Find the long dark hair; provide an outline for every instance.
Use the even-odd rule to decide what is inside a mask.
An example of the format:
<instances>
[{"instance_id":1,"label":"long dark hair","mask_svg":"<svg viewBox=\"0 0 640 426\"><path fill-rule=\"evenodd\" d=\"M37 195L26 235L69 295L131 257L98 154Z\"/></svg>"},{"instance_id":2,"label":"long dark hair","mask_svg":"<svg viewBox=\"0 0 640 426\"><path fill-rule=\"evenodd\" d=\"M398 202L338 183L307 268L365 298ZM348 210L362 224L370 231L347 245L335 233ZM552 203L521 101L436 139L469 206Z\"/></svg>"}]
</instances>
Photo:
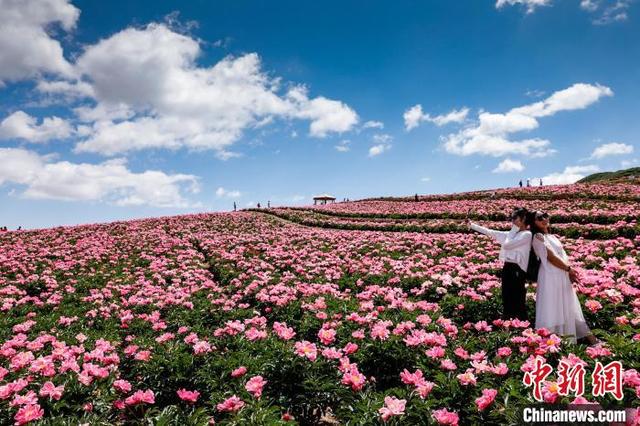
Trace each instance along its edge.
<instances>
[{"instance_id":1,"label":"long dark hair","mask_svg":"<svg viewBox=\"0 0 640 426\"><path fill-rule=\"evenodd\" d=\"M511 218L517 217L526 222L526 218L528 214L528 210L525 208L521 207L517 207L515 208L514 208L512 213Z\"/></svg>"},{"instance_id":2,"label":"long dark hair","mask_svg":"<svg viewBox=\"0 0 640 426\"><path fill-rule=\"evenodd\" d=\"M535 211L531 211L527 212L526 218L525 221L526 225L528 225L533 237L535 238L535 235L539 233L543 234L543 232L541 228L536 224L536 217L545 213L542 212L537 210L533 210Z\"/></svg>"}]
</instances>

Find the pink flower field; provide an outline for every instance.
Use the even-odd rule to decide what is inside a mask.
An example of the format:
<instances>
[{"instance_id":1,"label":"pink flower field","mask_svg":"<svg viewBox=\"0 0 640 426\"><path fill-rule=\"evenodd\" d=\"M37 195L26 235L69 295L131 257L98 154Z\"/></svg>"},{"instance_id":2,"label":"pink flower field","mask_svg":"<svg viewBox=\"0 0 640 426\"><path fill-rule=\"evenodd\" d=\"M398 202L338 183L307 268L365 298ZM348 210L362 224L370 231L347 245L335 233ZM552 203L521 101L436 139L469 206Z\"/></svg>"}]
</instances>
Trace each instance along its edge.
<instances>
[{"instance_id":1,"label":"pink flower field","mask_svg":"<svg viewBox=\"0 0 640 426\"><path fill-rule=\"evenodd\" d=\"M521 424L522 408L539 404L596 403L606 406L640 408L640 232L638 225L640 190L623 186L579 185L428 197L355 201L324 206L190 215L0 234L0 424L360 424ZM469 233L461 222L469 208L481 223L505 228L508 211L517 204L542 208L559 217L555 227L582 279L576 288L586 319L601 342L593 346L572 344L525 321L500 320L499 246L484 235ZM595 396L590 373L614 360L622 362L621 401L611 393ZM564 393L557 372L560 362L585 366L585 394ZM542 403L534 399L533 389L522 381L540 359L554 368L541 387ZM534 318L535 284L528 285L529 317Z\"/></svg>"}]
</instances>

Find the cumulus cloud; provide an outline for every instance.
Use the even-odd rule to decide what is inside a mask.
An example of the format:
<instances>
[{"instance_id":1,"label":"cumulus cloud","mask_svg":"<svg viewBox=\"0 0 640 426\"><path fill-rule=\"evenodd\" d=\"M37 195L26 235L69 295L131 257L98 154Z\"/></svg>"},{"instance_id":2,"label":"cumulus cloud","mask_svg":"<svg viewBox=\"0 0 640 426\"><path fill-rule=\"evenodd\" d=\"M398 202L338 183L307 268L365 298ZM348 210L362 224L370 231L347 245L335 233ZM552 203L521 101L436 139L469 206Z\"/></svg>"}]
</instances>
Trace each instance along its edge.
<instances>
[{"instance_id":1,"label":"cumulus cloud","mask_svg":"<svg viewBox=\"0 0 640 426\"><path fill-rule=\"evenodd\" d=\"M373 135L373 139L374 145L369 149L368 154L369 157L374 157L380 155L385 152L391 149L393 137L388 134L377 134Z\"/></svg>"},{"instance_id":2,"label":"cumulus cloud","mask_svg":"<svg viewBox=\"0 0 640 426\"><path fill-rule=\"evenodd\" d=\"M498 164L498 166L491 172L496 173L503 173L518 172L524 170L524 166L521 161L509 159L507 158Z\"/></svg>"},{"instance_id":3,"label":"cumulus cloud","mask_svg":"<svg viewBox=\"0 0 640 426\"><path fill-rule=\"evenodd\" d=\"M46 31L51 25L56 24L67 32L73 30L81 12L67 0L0 0L0 65L0 85L5 81L15 81L29 78L46 73L50 73L65 76L73 76L73 68L64 57L61 45Z\"/></svg>"},{"instance_id":4,"label":"cumulus cloud","mask_svg":"<svg viewBox=\"0 0 640 426\"><path fill-rule=\"evenodd\" d=\"M629 17L627 11L634 0L581 0L579 4L581 9L591 14L593 24L598 25L605 25L626 20ZM545 6L551 6L552 0L497 0L495 6L499 9L505 6L522 5L525 9L527 14L533 13L538 7Z\"/></svg>"},{"instance_id":5,"label":"cumulus cloud","mask_svg":"<svg viewBox=\"0 0 640 426\"><path fill-rule=\"evenodd\" d=\"M592 159L600 159L604 157L616 155L623 155L630 154L634 152L634 146L622 143L608 143L599 146L595 148L590 157Z\"/></svg>"},{"instance_id":6,"label":"cumulus cloud","mask_svg":"<svg viewBox=\"0 0 640 426\"><path fill-rule=\"evenodd\" d=\"M313 137L322 138L334 133L338 134L352 130L359 121L357 113L344 102L320 96L311 98L305 85L291 85L283 90L281 80L264 73L259 55L251 53L236 57L228 56L209 67L198 66L197 60L201 53L200 41L175 31L163 24L154 23L142 28L128 28L87 47L75 64L80 80L72 83L48 82L39 85L39 91L79 97L91 97L95 102L94 106L77 108L78 119L86 123L86 136L76 146L76 152L92 152L108 155L153 148L203 150L215 150L220 158L229 158L228 148L240 139L245 131L266 125L278 118L288 120L296 119L309 121L309 134Z\"/></svg>"},{"instance_id":7,"label":"cumulus cloud","mask_svg":"<svg viewBox=\"0 0 640 426\"><path fill-rule=\"evenodd\" d=\"M628 20L628 15L627 11L633 0L581 0L580 7L586 11L592 13L593 17L592 22L596 25L605 25L617 22Z\"/></svg>"},{"instance_id":8,"label":"cumulus cloud","mask_svg":"<svg viewBox=\"0 0 640 426\"><path fill-rule=\"evenodd\" d=\"M36 199L50 199L72 201L100 201L122 206L135 205L148 205L160 207L187 207L192 206L183 195L185 191L194 193L199 191L198 179L193 175L181 174L169 175L159 171L147 171L136 173L129 170L124 159L114 159L99 164L73 163L66 161L56 161L50 156L42 156L32 151L15 148L0 148L0 186L4 184L13 184L24 188L20 195L25 198Z\"/></svg>"},{"instance_id":9,"label":"cumulus cloud","mask_svg":"<svg viewBox=\"0 0 640 426\"><path fill-rule=\"evenodd\" d=\"M372 157L377 156L387 151L391 148L391 144L377 144L369 148L369 157Z\"/></svg>"},{"instance_id":10,"label":"cumulus cloud","mask_svg":"<svg viewBox=\"0 0 640 426\"><path fill-rule=\"evenodd\" d=\"M511 134L524 131L530 131L539 127L538 119L556 114L557 112L583 109L596 102L603 97L613 95L612 90L606 86L577 83L566 89L558 91L541 101L512 109L506 113L492 113L483 111L479 113L477 122L445 137L444 142L444 147L446 151L453 154L465 156L475 154L495 156L495 157L518 154L539 157L545 156L555 152L550 147L550 141L538 138L532 138L517 140L510 140Z\"/></svg>"},{"instance_id":11,"label":"cumulus cloud","mask_svg":"<svg viewBox=\"0 0 640 426\"><path fill-rule=\"evenodd\" d=\"M338 144L333 147L339 152L346 152L350 151L350 147L351 141L349 140L341 140Z\"/></svg>"},{"instance_id":12,"label":"cumulus cloud","mask_svg":"<svg viewBox=\"0 0 640 426\"><path fill-rule=\"evenodd\" d=\"M403 116L406 130L409 131L419 126L422 121L427 121L432 123L439 127L443 126L450 123L459 123L464 122L468 114L469 110L468 108L464 108L457 110L453 110L446 114L433 116L423 113L421 104L418 104L406 110Z\"/></svg>"},{"instance_id":13,"label":"cumulus cloud","mask_svg":"<svg viewBox=\"0 0 640 426\"><path fill-rule=\"evenodd\" d=\"M77 99L90 98L96 96L92 86L85 82L76 80L74 81L68 81L60 80L56 81L44 80L37 81L36 90L41 93L53 97L60 97L62 101L70 102Z\"/></svg>"},{"instance_id":14,"label":"cumulus cloud","mask_svg":"<svg viewBox=\"0 0 640 426\"><path fill-rule=\"evenodd\" d=\"M545 184L550 185L571 184L583 178L589 174L594 173L599 171L599 167L596 165L585 165L583 166L568 166L561 172L555 172L540 178L534 178L534 181L541 179Z\"/></svg>"},{"instance_id":15,"label":"cumulus cloud","mask_svg":"<svg viewBox=\"0 0 640 426\"><path fill-rule=\"evenodd\" d=\"M383 129L384 127L384 123L379 121L371 120L366 122L362 125L362 129Z\"/></svg>"},{"instance_id":16,"label":"cumulus cloud","mask_svg":"<svg viewBox=\"0 0 640 426\"><path fill-rule=\"evenodd\" d=\"M222 187L218 187L216 191L216 195L219 199L224 197L229 198L238 198L242 195L240 191L236 190L228 190Z\"/></svg>"},{"instance_id":17,"label":"cumulus cloud","mask_svg":"<svg viewBox=\"0 0 640 426\"><path fill-rule=\"evenodd\" d=\"M54 139L64 139L70 136L73 131L72 126L65 120L55 116L43 118L39 124L37 119L22 111L17 111L5 118L0 123L0 140L5 139L18 139L34 143L45 142Z\"/></svg>"},{"instance_id":18,"label":"cumulus cloud","mask_svg":"<svg viewBox=\"0 0 640 426\"><path fill-rule=\"evenodd\" d=\"M501 8L505 6L520 5L525 6L527 13L533 13L536 8L543 6L547 6L551 4L551 0L497 0L495 4L496 8Z\"/></svg>"}]
</instances>

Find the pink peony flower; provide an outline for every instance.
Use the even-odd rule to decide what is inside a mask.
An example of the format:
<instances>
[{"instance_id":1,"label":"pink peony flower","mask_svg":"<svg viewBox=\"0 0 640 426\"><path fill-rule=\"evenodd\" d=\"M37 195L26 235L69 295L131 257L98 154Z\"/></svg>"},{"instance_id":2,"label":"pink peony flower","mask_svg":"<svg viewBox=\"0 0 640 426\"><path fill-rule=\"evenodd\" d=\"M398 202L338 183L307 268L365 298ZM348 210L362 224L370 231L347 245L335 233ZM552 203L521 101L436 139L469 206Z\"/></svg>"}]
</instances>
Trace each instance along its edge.
<instances>
[{"instance_id":1,"label":"pink peony flower","mask_svg":"<svg viewBox=\"0 0 640 426\"><path fill-rule=\"evenodd\" d=\"M144 403L151 404L155 404L155 396L152 390L143 391L139 390L132 395L125 399L125 404L130 406L132 405L136 405Z\"/></svg>"},{"instance_id":2,"label":"pink peony flower","mask_svg":"<svg viewBox=\"0 0 640 426\"><path fill-rule=\"evenodd\" d=\"M22 425L34 420L38 420L44 416L44 410L37 404L30 404L22 407L18 410L14 418L16 422L14 423L17 425Z\"/></svg>"},{"instance_id":3,"label":"pink peony flower","mask_svg":"<svg viewBox=\"0 0 640 426\"><path fill-rule=\"evenodd\" d=\"M43 397L48 397L54 400L60 400L61 397L64 390L64 384L56 387L50 380L44 383L39 392L39 395Z\"/></svg>"},{"instance_id":4,"label":"pink peony flower","mask_svg":"<svg viewBox=\"0 0 640 426\"><path fill-rule=\"evenodd\" d=\"M485 410L488 406L492 404L498 392L497 390L493 389L482 389L482 396L475 399L475 402L479 411Z\"/></svg>"},{"instance_id":5,"label":"pink peony flower","mask_svg":"<svg viewBox=\"0 0 640 426\"><path fill-rule=\"evenodd\" d=\"M228 412L234 412L239 410L246 404L240 398L235 395L220 403L218 403L216 407L219 411Z\"/></svg>"},{"instance_id":6,"label":"pink peony flower","mask_svg":"<svg viewBox=\"0 0 640 426\"><path fill-rule=\"evenodd\" d=\"M300 356L305 357L311 361L315 361L317 357L317 350L316 345L305 340L306 341L296 342L295 345L295 353Z\"/></svg>"},{"instance_id":7,"label":"pink peony flower","mask_svg":"<svg viewBox=\"0 0 640 426\"><path fill-rule=\"evenodd\" d=\"M461 384L465 386L470 385L476 385L476 376L473 374L472 369L468 369L465 373L459 374L458 373L457 378Z\"/></svg>"},{"instance_id":8,"label":"pink peony flower","mask_svg":"<svg viewBox=\"0 0 640 426\"><path fill-rule=\"evenodd\" d=\"M363 374L359 372L355 364L351 364L348 369L344 372L341 383L346 385L351 386L352 390L357 391L361 390L364 386L366 382L366 378Z\"/></svg>"},{"instance_id":9,"label":"pink peony flower","mask_svg":"<svg viewBox=\"0 0 640 426\"><path fill-rule=\"evenodd\" d=\"M320 339L321 343L325 345L329 345L335 341L336 332L334 329L328 328L321 328L318 333L318 338Z\"/></svg>"},{"instance_id":10,"label":"pink peony flower","mask_svg":"<svg viewBox=\"0 0 640 426\"><path fill-rule=\"evenodd\" d=\"M127 393L131 391L132 387L132 386L129 382L125 380L120 379L114 381L112 386L118 391L123 393Z\"/></svg>"},{"instance_id":11,"label":"pink peony flower","mask_svg":"<svg viewBox=\"0 0 640 426\"><path fill-rule=\"evenodd\" d=\"M507 357L511 355L512 353L512 352L511 348L507 347L500 347L497 352L498 356L503 357Z\"/></svg>"},{"instance_id":12,"label":"pink peony flower","mask_svg":"<svg viewBox=\"0 0 640 426\"><path fill-rule=\"evenodd\" d=\"M180 389L176 392L179 398L183 401L185 401L191 403L195 403L198 399L200 395L201 394L197 391L189 391L183 388L184 389Z\"/></svg>"},{"instance_id":13,"label":"pink peony flower","mask_svg":"<svg viewBox=\"0 0 640 426\"><path fill-rule=\"evenodd\" d=\"M398 399L392 396L386 396L384 400L384 406L378 410L381 415L382 420L386 422L391 416L399 416L404 414L406 403L406 399Z\"/></svg>"},{"instance_id":14,"label":"pink peony flower","mask_svg":"<svg viewBox=\"0 0 640 426\"><path fill-rule=\"evenodd\" d=\"M432 417L439 423L437 424L443 425L458 426L459 422L459 417L457 413L451 412L444 408L432 411Z\"/></svg>"},{"instance_id":15,"label":"pink peony flower","mask_svg":"<svg viewBox=\"0 0 640 426\"><path fill-rule=\"evenodd\" d=\"M232 371L231 376L235 378L243 376L247 372L247 368L243 366L241 366Z\"/></svg>"},{"instance_id":16,"label":"pink peony flower","mask_svg":"<svg viewBox=\"0 0 640 426\"><path fill-rule=\"evenodd\" d=\"M261 397L264 385L268 382L262 378L264 377L258 375L251 378L245 385L245 389L250 393L256 398L258 399Z\"/></svg>"}]
</instances>

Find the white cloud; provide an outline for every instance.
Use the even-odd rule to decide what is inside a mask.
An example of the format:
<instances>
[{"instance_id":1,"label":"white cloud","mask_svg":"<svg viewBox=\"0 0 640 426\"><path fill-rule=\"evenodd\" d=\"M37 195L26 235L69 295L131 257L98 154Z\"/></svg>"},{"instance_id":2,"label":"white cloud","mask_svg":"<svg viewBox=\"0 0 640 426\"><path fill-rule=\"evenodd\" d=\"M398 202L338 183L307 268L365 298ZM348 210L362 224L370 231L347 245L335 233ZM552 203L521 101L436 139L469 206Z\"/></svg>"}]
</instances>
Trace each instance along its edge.
<instances>
[{"instance_id":1,"label":"white cloud","mask_svg":"<svg viewBox=\"0 0 640 426\"><path fill-rule=\"evenodd\" d=\"M551 116L558 112L563 111L584 109L597 101L604 96L613 96L613 91L608 87L597 84L594 85L582 83L577 83L568 88L555 92L545 100L521 107L512 109L510 113L527 115L533 117L540 117Z\"/></svg>"},{"instance_id":2,"label":"white cloud","mask_svg":"<svg viewBox=\"0 0 640 426\"><path fill-rule=\"evenodd\" d=\"M37 123L37 119L22 111L17 111L5 118L0 123L0 140L5 139L19 139L35 143L48 141L54 139L63 139L69 137L73 132L71 125L65 120L55 116L42 119L40 124Z\"/></svg>"},{"instance_id":3,"label":"white cloud","mask_svg":"<svg viewBox=\"0 0 640 426\"><path fill-rule=\"evenodd\" d=\"M429 182L431 181L431 177L424 177L420 179L422 180L420 181L425 182Z\"/></svg>"},{"instance_id":4,"label":"white cloud","mask_svg":"<svg viewBox=\"0 0 640 426\"><path fill-rule=\"evenodd\" d=\"M55 96L58 95L68 102L81 98L91 98L95 96L95 93L91 85L82 81L55 81L39 80L36 86L36 90L44 94Z\"/></svg>"},{"instance_id":5,"label":"white cloud","mask_svg":"<svg viewBox=\"0 0 640 426\"><path fill-rule=\"evenodd\" d=\"M377 144L369 148L369 157L372 157L377 156L387 151L391 148L391 144Z\"/></svg>"},{"instance_id":6,"label":"white cloud","mask_svg":"<svg viewBox=\"0 0 640 426\"><path fill-rule=\"evenodd\" d=\"M627 168L640 164L640 159L638 158L634 158L632 159L626 159L621 161L621 167L626 168Z\"/></svg>"},{"instance_id":7,"label":"white cloud","mask_svg":"<svg viewBox=\"0 0 640 426\"><path fill-rule=\"evenodd\" d=\"M332 100L321 96L310 100L307 96L307 90L302 86L297 86L289 91L286 98L293 103L288 107L294 109L288 113L293 117L311 120L310 131L311 136L323 138L332 132L341 133L351 130L358 122L358 116L349 106L340 101Z\"/></svg>"},{"instance_id":8,"label":"white cloud","mask_svg":"<svg viewBox=\"0 0 640 426\"><path fill-rule=\"evenodd\" d=\"M381 133L383 134L377 134L373 135L373 141L377 143L386 143L384 144L390 143L393 139L392 135Z\"/></svg>"},{"instance_id":9,"label":"white cloud","mask_svg":"<svg viewBox=\"0 0 640 426\"><path fill-rule=\"evenodd\" d=\"M547 6L551 4L551 0L497 0L495 4L496 8L501 8L508 5L522 5L526 7L527 13L533 13L537 7L543 6Z\"/></svg>"},{"instance_id":10,"label":"white cloud","mask_svg":"<svg viewBox=\"0 0 640 426\"><path fill-rule=\"evenodd\" d=\"M148 205L160 207L188 207L192 205L183 196L184 191L195 193L199 191L198 179L192 175L180 174L168 175L162 172L149 170L141 173L135 173L129 170L124 159L115 159L98 164L74 163L66 161L53 161L52 156L41 156L32 151L13 148L0 148L0 185L7 183L25 187L21 197L36 199L52 199L72 201L101 201L123 206L132 205Z\"/></svg>"},{"instance_id":11,"label":"white cloud","mask_svg":"<svg viewBox=\"0 0 640 426\"><path fill-rule=\"evenodd\" d=\"M382 133L383 134L377 134L373 135L373 140L375 145L370 148L368 152L368 156L371 157L377 156L391 149L393 137L391 135Z\"/></svg>"},{"instance_id":12,"label":"white cloud","mask_svg":"<svg viewBox=\"0 0 640 426\"><path fill-rule=\"evenodd\" d=\"M547 185L557 185L574 183L589 174L594 173L599 171L599 167L596 165L587 165L583 166L568 166L561 172L552 173L541 178L543 183ZM536 181L540 178L535 178L532 180Z\"/></svg>"},{"instance_id":13,"label":"white cloud","mask_svg":"<svg viewBox=\"0 0 640 426\"><path fill-rule=\"evenodd\" d=\"M350 147L351 141L349 140L343 140L333 147L339 152L346 152L350 151Z\"/></svg>"},{"instance_id":14,"label":"white cloud","mask_svg":"<svg viewBox=\"0 0 640 426\"><path fill-rule=\"evenodd\" d=\"M371 129L369 128L376 129L384 129L384 123L379 121L377 121L371 120L366 122L362 125L362 129Z\"/></svg>"},{"instance_id":15,"label":"white cloud","mask_svg":"<svg viewBox=\"0 0 640 426\"><path fill-rule=\"evenodd\" d=\"M595 148L591 155L590 159L600 159L607 156L618 155L624 155L633 153L634 147L631 145L620 143L608 143L599 146Z\"/></svg>"},{"instance_id":16,"label":"white cloud","mask_svg":"<svg viewBox=\"0 0 640 426\"><path fill-rule=\"evenodd\" d=\"M63 50L59 42L53 38L47 33L47 29L53 24L57 24L67 32L73 30L81 12L67 0L0 0L0 65L0 85L5 81L15 81L33 77L45 73L52 73L70 77L73 73L72 67L63 56Z\"/></svg>"},{"instance_id":17,"label":"white cloud","mask_svg":"<svg viewBox=\"0 0 640 426\"><path fill-rule=\"evenodd\" d=\"M597 0L581 0L580 5L581 8L587 11L592 12L598 9L599 5L599 1Z\"/></svg>"},{"instance_id":18,"label":"white cloud","mask_svg":"<svg viewBox=\"0 0 640 426\"><path fill-rule=\"evenodd\" d=\"M419 126L420 122L425 121L431 122L440 127L450 123L459 123L464 122L468 114L469 110L468 108L462 108L458 110L453 110L446 114L434 116L428 114L424 114L422 108L421 104L417 104L405 111L403 116L406 130L409 131Z\"/></svg>"},{"instance_id":19,"label":"white cloud","mask_svg":"<svg viewBox=\"0 0 640 426\"><path fill-rule=\"evenodd\" d=\"M163 24L151 24L144 28L128 28L87 48L77 61L77 70L95 93L96 107L78 109L79 119L89 122L91 133L75 147L78 152L95 152L107 155L152 148L176 149L185 147L192 150L215 150L220 158L229 157L227 149L241 137L245 131L268 124L276 118L309 120L309 135L321 138L333 133L342 133L352 130L358 122L358 114L345 103L321 96L310 99L306 86L294 85L282 92L280 78L272 77L263 71L259 55L251 53L237 57L229 56L210 67L202 67L195 63L201 52L199 40L175 32ZM86 87L81 87L81 93L91 93ZM114 116L111 112L121 113Z\"/></svg>"},{"instance_id":20,"label":"white cloud","mask_svg":"<svg viewBox=\"0 0 640 426\"><path fill-rule=\"evenodd\" d=\"M616 22L625 21L628 17L627 11L631 4L635 0L580 0L580 8L593 16L592 22L596 25L606 25ZM495 4L497 9L506 6L521 5L525 7L527 14L533 13L538 7L545 6L551 6L552 0L497 0Z\"/></svg>"},{"instance_id":21,"label":"white cloud","mask_svg":"<svg viewBox=\"0 0 640 426\"><path fill-rule=\"evenodd\" d=\"M592 21L594 25L607 25L612 23L624 21L628 19L628 15L627 11L633 0L582 0L580 4L581 8L595 15Z\"/></svg>"},{"instance_id":22,"label":"white cloud","mask_svg":"<svg viewBox=\"0 0 640 426\"><path fill-rule=\"evenodd\" d=\"M537 138L533 138L514 141L509 139L511 133L534 130L539 126L538 118L551 116L560 111L565 111L583 109L596 102L604 96L612 96L613 92L608 87L581 83L577 83L566 89L555 92L544 100L513 109L503 114L499 113L479 112L477 124L465 128L444 138L444 147L447 152L463 156L475 154L496 156L513 155L517 154L538 157L546 156L554 152L548 140Z\"/></svg>"},{"instance_id":23,"label":"white cloud","mask_svg":"<svg viewBox=\"0 0 640 426\"><path fill-rule=\"evenodd\" d=\"M222 187L218 187L216 191L216 196L219 198L225 197L228 198L238 198L242 195L240 191L236 190L226 190L226 189Z\"/></svg>"},{"instance_id":24,"label":"white cloud","mask_svg":"<svg viewBox=\"0 0 640 426\"><path fill-rule=\"evenodd\" d=\"M503 173L518 172L524 170L524 166L521 161L509 159L507 158L498 164L498 166L491 172L496 173Z\"/></svg>"}]
</instances>

